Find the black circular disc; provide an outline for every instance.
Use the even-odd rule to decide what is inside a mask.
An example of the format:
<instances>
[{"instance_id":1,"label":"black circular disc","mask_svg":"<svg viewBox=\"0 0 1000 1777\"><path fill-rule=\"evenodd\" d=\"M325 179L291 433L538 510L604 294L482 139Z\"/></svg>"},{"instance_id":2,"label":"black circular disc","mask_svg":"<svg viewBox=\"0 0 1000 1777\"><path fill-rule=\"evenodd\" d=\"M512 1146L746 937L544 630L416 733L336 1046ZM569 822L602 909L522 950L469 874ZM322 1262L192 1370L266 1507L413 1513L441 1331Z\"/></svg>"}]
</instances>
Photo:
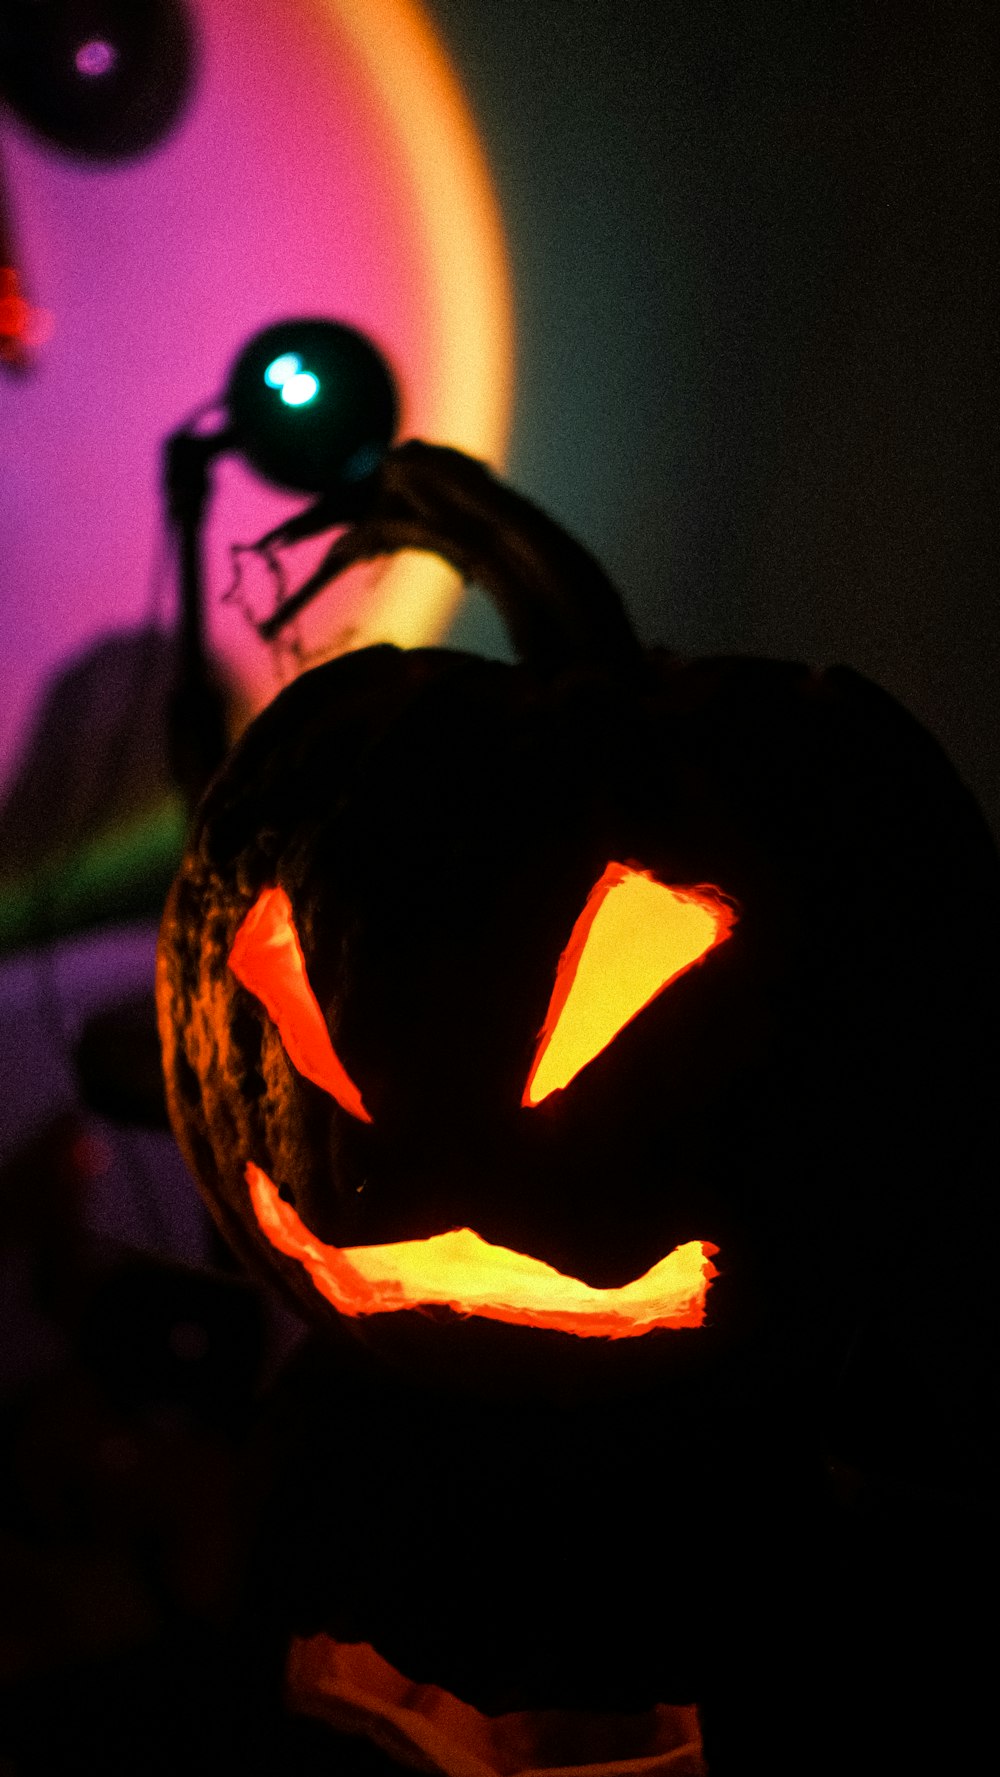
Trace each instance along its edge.
<instances>
[{"instance_id":1,"label":"black circular disc","mask_svg":"<svg viewBox=\"0 0 1000 1777\"><path fill-rule=\"evenodd\" d=\"M191 21L181 0L63 0L7 0L0 10L0 89L21 119L54 145L75 157L112 162L140 155L162 139L176 122L191 91L194 50Z\"/></svg>"},{"instance_id":2,"label":"black circular disc","mask_svg":"<svg viewBox=\"0 0 1000 1777\"><path fill-rule=\"evenodd\" d=\"M343 489L345 518L352 515L354 496L392 442L398 422L399 406L395 380L384 358L367 337L346 325L316 318L282 321L257 334L242 351L231 370L226 395L235 447L264 478L294 491L334 494Z\"/></svg>"}]
</instances>

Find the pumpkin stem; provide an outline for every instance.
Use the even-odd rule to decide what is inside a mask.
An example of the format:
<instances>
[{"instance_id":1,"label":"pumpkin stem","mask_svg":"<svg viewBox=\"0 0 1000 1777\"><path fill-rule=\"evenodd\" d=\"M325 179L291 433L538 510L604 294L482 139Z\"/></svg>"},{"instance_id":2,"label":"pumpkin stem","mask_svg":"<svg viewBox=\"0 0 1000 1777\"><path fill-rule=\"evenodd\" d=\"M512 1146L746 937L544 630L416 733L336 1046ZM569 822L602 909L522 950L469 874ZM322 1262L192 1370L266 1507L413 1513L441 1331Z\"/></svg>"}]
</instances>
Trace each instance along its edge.
<instances>
[{"instance_id":1,"label":"pumpkin stem","mask_svg":"<svg viewBox=\"0 0 1000 1777\"><path fill-rule=\"evenodd\" d=\"M436 553L494 598L520 659L542 671L553 671L579 660L598 664L606 671L642 672L645 658L615 588L593 556L539 508L496 478L484 464L454 449L411 440L389 452L371 477L367 511L336 539L313 576L258 629L268 641L332 580L356 562L408 549Z\"/></svg>"}]
</instances>

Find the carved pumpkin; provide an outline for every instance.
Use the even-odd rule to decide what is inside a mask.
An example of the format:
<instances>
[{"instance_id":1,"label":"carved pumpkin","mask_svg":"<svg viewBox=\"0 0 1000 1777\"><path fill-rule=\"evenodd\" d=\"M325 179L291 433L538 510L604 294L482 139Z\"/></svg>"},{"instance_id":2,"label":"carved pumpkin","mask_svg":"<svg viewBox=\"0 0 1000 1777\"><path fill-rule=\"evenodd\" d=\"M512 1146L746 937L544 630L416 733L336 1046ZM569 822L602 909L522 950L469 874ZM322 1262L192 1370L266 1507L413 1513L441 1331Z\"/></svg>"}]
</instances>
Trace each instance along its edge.
<instances>
[{"instance_id":1,"label":"carved pumpkin","mask_svg":"<svg viewBox=\"0 0 1000 1777\"><path fill-rule=\"evenodd\" d=\"M371 513L335 544L325 571L401 547L436 548L496 596L522 658L513 666L444 651L367 648L301 675L254 722L205 796L163 921L157 994L173 1127L224 1234L254 1269L278 1282L330 1340L281 1437L288 1460L274 1567L289 1629L375 1645L381 1658L490 1712L547 1707L637 1711L772 1683L754 1628L763 1591L792 1627L781 1672L802 1717L823 1714L824 1648L855 1609L848 1582L827 1628L817 1629L839 1566L826 1526L817 1426L864 1317L920 1299L912 1280L937 1250L934 1298L954 1307L996 1047L998 864L979 814L935 743L892 699L853 672L735 659L686 662L639 648L600 569L552 523L457 454L411 443L390 453L375 476ZM892 1438L892 1409L880 1400L862 1435Z\"/></svg>"},{"instance_id":2,"label":"carved pumpkin","mask_svg":"<svg viewBox=\"0 0 1000 1777\"><path fill-rule=\"evenodd\" d=\"M940 1160L941 1128L928 1126L927 1102L976 1059L979 962L946 946L950 930L986 926L996 866L976 810L932 741L894 702L855 674L744 660L692 662L640 652L601 570L548 520L457 454L410 444L388 457L370 515L335 547L340 562L410 544L438 548L495 592L525 659L516 667L442 651L369 648L304 674L256 720L203 803L163 924L159 991L168 1095L176 1132L227 1239L295 1295L310 1319L339 1319L398 1353L429 1344L482 1379L482 1351L498 1352L502 1374L537 1369L591 1333L630 1349L590 1360L620 1378L641 1344L674 1372L704 1346L807 1357L850 1327L898 1239L897 1213Z\"/></svg>"}]
</instances>

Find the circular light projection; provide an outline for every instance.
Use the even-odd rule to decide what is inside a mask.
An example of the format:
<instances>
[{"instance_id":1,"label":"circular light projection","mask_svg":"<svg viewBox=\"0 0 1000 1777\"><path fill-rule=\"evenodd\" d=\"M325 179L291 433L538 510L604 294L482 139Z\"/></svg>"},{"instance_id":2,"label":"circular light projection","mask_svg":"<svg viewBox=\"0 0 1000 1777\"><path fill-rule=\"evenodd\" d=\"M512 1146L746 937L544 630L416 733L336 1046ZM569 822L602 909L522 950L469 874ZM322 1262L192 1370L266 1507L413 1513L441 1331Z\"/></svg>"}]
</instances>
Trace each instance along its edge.
<instances>
[{"instance_id":1,"label":"circular light projection","mask_svg":"<svg viewBox=\"0 0 1000 1777\"><path fill-rule=\"evenodd\" d=\"M150 572L162 534L161 447L185 417L218 394L242 345L286 316L327 316L366 335L383 355L399 388L400 434L451 444L502 468L508 435L512 380L511 296L501 221L481 145L454 72L418 0L185 0L197 50L189 101L173 130L142 158L87 165L49 149L13 115L5 129L5 165L20 252L20 287L0 294L51 316L51 337L36 349L32 375L6 379L0 409L0 453L6 466L0 499L8 587L4 704L0 711L0 765L8 784L46 680L109 631L134 629L148 621ZM263 705L298 664L290 649L276 661L249 621L273 609L274 583L251 560L243 599L222 599L233 580L232 544L251 542L302 508L307 495L283 492L231 456L220 462L205 535L209 642L247 715ZM443 636L462 593L455 573L424 554L362 568L317 600L300 625L305 660L382 640L426 646ZM74 87L93 98L119 80L125 61L103 78L81 76L71 59L86 42L125 43L94 0L68 51ZM308 539L285 557L290 589L314 567ZM172 616L174 585L165 583L159 620ZM354 472L373 464L363 444ZM0 49L10 11L0 6Z\"/></svg>"}]
</instances>

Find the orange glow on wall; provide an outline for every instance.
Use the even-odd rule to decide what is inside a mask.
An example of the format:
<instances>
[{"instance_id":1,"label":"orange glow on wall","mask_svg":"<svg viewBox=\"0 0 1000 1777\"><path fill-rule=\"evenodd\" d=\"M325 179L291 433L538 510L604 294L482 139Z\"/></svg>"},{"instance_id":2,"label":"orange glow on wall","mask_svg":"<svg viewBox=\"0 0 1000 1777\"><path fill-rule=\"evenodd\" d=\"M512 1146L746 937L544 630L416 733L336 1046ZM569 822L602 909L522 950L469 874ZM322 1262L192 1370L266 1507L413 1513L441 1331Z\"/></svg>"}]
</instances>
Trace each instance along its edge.
<instances>
[{"instance_id":1,"label":"orange glow on wall","mask_svg":"<svg viewBox=\"0 0 1000 1777\"><path fill-rule=\"evenodd\" d=\"M707 1291L717 1271L710 1258L719 1249L709 1242L691 1241L676 1249L634 1282L618 1288L598 1289L564 1276L540 1260L487 1243L468 1228L388 1245L340 1248L323 1243L309 1231L293 1207L282 1200L268 1175L251 1162L245 1172L257 1221L273 1247L302 1263L319 1292L340 1312L350 1317L441 1305L460 1313L508 1323L612 1339L640 1335L657 1328L699 1327L704 1321Z\"/></svg>"},{"instance_id":2,"label":"orange glow on wall","mask_svg":"<svg viewBox=\"0 0 1000 1777\"><path fill-rule=\"evenodd\" d=\"M409 189L426 259L433 268L431 345L437 362L435 440L500 461L509 429L513 384L513 300L506 243L496 195L476 125L456 73L424 7L414 0L328 0L340 38L349 44L384 120L384 130L397 141L401 176Z\"/></svg>"},{"instance_id":3,"label":"orange glow on wall","mask_svg":"<svg viewBox=\"0 0 1000 1777\"><path fill-rule=\"evenodd\" d=\"M287 1054L299 1072L329 1093L345 1110L363 1122L372 1122L360 1093L335 1052L323 1015L308 980L305 962L286 891L277 887L264 890L241 924L229 955L229 967L243 986L262 1002L278 1028Z\"/></svg>"},{"instance_id":4,"label":"orange glow on wall","mask_svg":"<svg viewBox=\"0 0 1000 1777\"><path fill-rule=\"evenodd\" d=\"M552 1092L565 1087L653 998L730 934L737 912L714 887L674 888L659 883L651 874L612 861L590 893L559 962L553 992L522 1101L525 1106L535 1106Z\"/></svg>"},{"instance_id":5,"label":"orange glow on wall","mask_svg":"<svg viewBox=\"0 0 1000 1777\"><path fill-rule=\"evenodd\" d=\"M417 0L327 0L341 55L345 40L383 117L386 145L398 156L397 177L407 191L424 264L414 272L425 312L424 330L432 371L426 411L418 416L417 433L502 466L511 426L515 357L512 277L498 201L475 122L458 79L428 14ZM460 576L436 557L408 552L390 562L380 574L374 611L358 611L353 647L386 639L406 648L424 645L443 636L464 592Z\"/></svg>"}]
</instances>

